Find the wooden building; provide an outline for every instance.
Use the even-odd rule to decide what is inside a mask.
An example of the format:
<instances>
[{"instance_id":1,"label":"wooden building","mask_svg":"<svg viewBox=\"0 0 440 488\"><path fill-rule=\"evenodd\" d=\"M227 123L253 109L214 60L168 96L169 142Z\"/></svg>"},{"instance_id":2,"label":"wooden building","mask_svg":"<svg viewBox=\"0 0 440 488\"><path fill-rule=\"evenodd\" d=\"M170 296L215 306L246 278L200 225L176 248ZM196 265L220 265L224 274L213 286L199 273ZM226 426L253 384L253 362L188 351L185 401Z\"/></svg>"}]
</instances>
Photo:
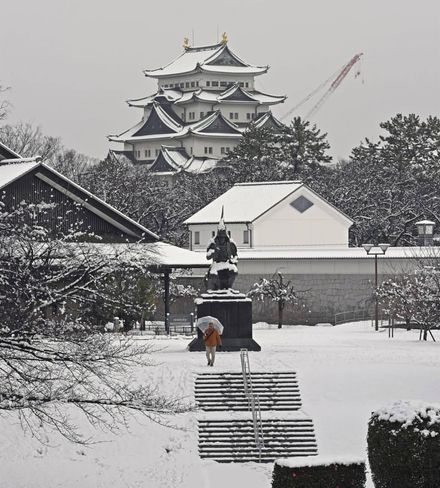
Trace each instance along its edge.
<instances>
[{"instance_id":1,"label":"wooden building","mask_svg":"<svg viewBox=\"0 0 440 488\"><path fill-rule=\"evenodd\" d=\"M47 208L41 218L45 220L40 222L59 232L67 232L70 228L87 233L87 241L110 242L155 242L159 240L158 236L122 213L41 161L39 158L34 159L4 158L0 163L0 200L3 205L3 211L12 211L24 202L31 204L54 204L52 208Z\"/></svg>"}]
</instances>

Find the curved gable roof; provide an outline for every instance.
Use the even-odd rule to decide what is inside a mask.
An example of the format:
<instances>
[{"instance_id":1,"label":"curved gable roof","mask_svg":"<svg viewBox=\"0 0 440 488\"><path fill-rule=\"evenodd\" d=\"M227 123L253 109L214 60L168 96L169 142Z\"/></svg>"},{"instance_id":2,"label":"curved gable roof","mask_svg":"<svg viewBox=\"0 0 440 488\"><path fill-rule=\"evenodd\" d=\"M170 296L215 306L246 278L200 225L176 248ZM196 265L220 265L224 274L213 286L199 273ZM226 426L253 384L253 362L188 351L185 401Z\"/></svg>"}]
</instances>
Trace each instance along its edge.
<instances>
[{"instance_id":1,"label":"curved gable roof","mask_svg":"<svg viewBox=\"0 0 440 488\"><path fill-rule=\"evenodd\" d=\"M197 123L190 127L191 132L196 133L209 134L213 134L217 133L226 134L242 135L241 131L232 123L225 118L219 110L209 115Z\"/></svg>"},{"instance_id":2,"label":"curved gable roof","mask_svg":"<svg viewBox=\"0 0 440 488\"><path fill-rule=\"evenodd\" d=\"M253 66L246 63L233 53L226 44L220 43L215 45L186 48L183 53L170 63L161 68L150 70L144 70L144 74L149 77L158 78L162 78L187 74L195 72L199 69L203 71L260 74L268 71L268 66Z\"/></svg>"},{"instance_id":3,"label":"curved gable roof","mask_svg":"<svg viewBox=\"0 0 440 488\"><path fill-rule=\"evenodd\" d=\"M182 125L169 114L172 109L166 110L160 105L154 101L150 114L145 122L131 137L135 137L149 135L166 134L177 133L182 129Z\"/></svg>"}]
</instances>

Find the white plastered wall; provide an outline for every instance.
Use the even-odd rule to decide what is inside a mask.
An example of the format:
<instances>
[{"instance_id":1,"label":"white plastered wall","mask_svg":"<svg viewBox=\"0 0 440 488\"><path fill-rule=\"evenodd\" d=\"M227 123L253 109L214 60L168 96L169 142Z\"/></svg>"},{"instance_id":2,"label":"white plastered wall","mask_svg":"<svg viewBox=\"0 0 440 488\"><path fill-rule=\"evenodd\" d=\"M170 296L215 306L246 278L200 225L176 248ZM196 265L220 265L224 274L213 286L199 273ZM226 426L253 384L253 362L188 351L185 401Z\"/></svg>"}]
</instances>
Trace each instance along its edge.
<instances>
[{"instance_id":1,"label":"white plastered wall","mask_svg":"<svg viewBox=\"0 0 440 488\"><path fill-rule=\"evenodd\" d=\"M217 232L218 223L213 223L211 224L205 224L189 225L188 228L191 233L191 238L192 250L199 251L206 249L212 236L212 234ZM247 230L246 224L227 224L227 232L231 232L231 236L238 248L249 247L249 244L243 244L243 231ZM195 232L199 232L200 242L199 244L195 244Z\"/></svg>"},{"instance_id":2,"label":"white plastered wall","mask_svg":"<svg viewBox=\"0 0 440 488\"><path fill-rule=\"evenodd\" d=\"M338 215L334 209L312 192L302 187L263 215L254 222L253 243L255 248L262 247L292 246L315 247L348 247L348 233L350 222ZM289 205L300 196L306 197L313 205L302 213Z\"/></svg>"}]
</instances>

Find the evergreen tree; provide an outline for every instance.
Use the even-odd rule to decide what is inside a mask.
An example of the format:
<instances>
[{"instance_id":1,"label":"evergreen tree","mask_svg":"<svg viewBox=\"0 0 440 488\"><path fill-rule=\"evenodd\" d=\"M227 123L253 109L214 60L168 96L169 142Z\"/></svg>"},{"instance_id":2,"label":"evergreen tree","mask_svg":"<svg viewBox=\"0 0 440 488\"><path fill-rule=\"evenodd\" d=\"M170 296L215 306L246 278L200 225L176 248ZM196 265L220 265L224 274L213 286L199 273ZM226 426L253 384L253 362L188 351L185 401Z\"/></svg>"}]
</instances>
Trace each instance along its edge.
<instances>
[{"instance_id":1,"label":"evergreen tree","mask_svg":"<svg viewBox=\"0 0 440 488\"><path fill-rule=\"evenodd\" d=\"M284 162L287 167L286 175L288 178L309 177L313 178L313 173L318 170L321 165L330 164L333 158L326 152L330 149L330 145L327 140L327 134L320 131L314 124L312 127L309 121L303 120L299 117L295 117L292 121L290 125L285 127L279 137L277 138L279 147L279 159Z\"/></svg>"}]
</instances>

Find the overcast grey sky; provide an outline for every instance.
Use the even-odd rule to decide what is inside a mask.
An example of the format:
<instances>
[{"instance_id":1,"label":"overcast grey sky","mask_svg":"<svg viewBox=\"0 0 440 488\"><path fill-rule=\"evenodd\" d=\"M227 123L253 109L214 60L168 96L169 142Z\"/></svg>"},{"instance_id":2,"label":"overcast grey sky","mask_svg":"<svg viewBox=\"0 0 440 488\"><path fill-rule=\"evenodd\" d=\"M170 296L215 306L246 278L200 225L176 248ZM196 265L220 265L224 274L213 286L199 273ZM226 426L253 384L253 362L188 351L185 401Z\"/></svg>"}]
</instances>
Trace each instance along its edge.
<instances>
[{"instance_id":1,"label":"overcast grey sky","mask_svg":"<svg viewBox=\"0 0 440 488\"><path fill-rule=\"evenodd\" d=\"M215 43L217 31L228 33L231 49L251 64L270 64L270 72L258 78L257 86L265 92L288 95L288 101L273 110L278 115L283 114L357 53L364 52L361 77L355 79L353 71L312 120L329 135L333 156L344 157L365 137L376 138L379 132L378 124L396 114L414 112L423 116L440 114L440 2L436 0L184 0L144 1L138 0L1 0L0 49L0 83L11 86L9 97L14 106L8 122L27 121L40 125L47 134L61 137L66 146L96 157L103 157L108 147L106 135L127 129L139 120L142 112L126 105L124 100L151 94L156 84L143 76L142 69L160 67L181 53L183 37L195 35L195 45Z\"/></svg>"}]
</instances>

